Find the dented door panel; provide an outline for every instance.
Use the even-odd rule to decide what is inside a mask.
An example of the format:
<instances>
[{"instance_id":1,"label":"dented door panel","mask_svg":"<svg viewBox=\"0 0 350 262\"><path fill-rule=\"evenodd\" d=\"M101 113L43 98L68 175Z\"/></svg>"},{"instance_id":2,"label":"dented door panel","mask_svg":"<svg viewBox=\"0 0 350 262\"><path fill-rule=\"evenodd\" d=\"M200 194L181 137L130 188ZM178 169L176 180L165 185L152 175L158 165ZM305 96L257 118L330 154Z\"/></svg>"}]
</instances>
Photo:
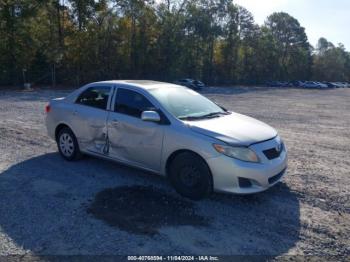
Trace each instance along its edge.
<instances>
[{"instance_id":1,"label":"dented door panel","mask_svg":"<svg viewBox=\"0 0 350 262\"><path fill-rule=\"evenodd\" d=\"M162 126L155 123L142 121L141 119L134 117L114 112L110 112L108 123L109 151L109 156L118 160L141 167L149 169L156 172L160 172L160 164L164 131Z\"/></svg>"},{"instance_id":2,"label":"dented door panel","mask_svg":"<svg viewBox=\"0 0 350 262\"><path fill-rule=\"evenodd\" d=\"M107 126L106 126L108 115L108 111L81 105L75 105L75 110L73 114L72 128L75 130L79 145L82 151L89 151L97 153L102 153L106 152L105 147L106 149Z\"/></svg>"},{"instance_id":3,"label":"dented door panel","mask_svg":"<svg viewBox=\"0 0 350 262\"><path fill-rule=\"evenodd\" d=\"M107 130L107 123L110 105L113 96L114 88L105 84L101 85L97 84L92 86L88 86L76 97L72 108L70 125L74 131L78 141L81 151L86 152L91 152L101 154L108 154Z\"/></svg>"}]
</instances>

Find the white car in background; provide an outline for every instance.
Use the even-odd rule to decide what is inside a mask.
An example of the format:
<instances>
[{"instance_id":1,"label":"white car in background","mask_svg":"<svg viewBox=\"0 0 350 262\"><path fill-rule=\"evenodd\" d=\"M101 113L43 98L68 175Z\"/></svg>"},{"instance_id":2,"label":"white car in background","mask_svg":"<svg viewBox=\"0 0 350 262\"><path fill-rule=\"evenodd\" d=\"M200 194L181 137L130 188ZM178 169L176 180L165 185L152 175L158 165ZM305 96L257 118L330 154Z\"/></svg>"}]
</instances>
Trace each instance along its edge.
<instances>
[{"instance_id":1,"label":"white car in background","mask_svg":"<svg viewBox=\"0 0 350 262\"><path fill-rule=\"evenodd\" d=\"M329 87L325 84L318 82L310 81L306 81L304 82L299 86L306 88L327 88Z\"/></svg>"}]
</instances>

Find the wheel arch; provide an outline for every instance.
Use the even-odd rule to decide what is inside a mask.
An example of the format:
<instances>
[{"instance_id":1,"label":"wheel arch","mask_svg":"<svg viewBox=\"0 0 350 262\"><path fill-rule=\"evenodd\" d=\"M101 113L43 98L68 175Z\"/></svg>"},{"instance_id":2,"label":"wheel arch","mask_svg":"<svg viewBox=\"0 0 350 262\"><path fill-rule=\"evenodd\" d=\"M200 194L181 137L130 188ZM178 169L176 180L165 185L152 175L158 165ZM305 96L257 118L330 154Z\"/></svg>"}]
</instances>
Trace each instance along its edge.
<instances>
[{"instance_id":1,"label":"wheel arch","mask_svg":"<svg viewBox=\"0 0 350 262\"><path fill-rule=\"evenodd\" d=\"M72 129L68 124L64 123L61 123L57 125L55 129L55 138L57 142L57 138L60 131L64 128L65 128L65 127L70 129L73 133L74 134L73 130Z\"/></svg>"},{"instance_id":2,"label":"wheel arch","mask_svg":"<svg viewBox=\"0 0 350 262\"><path fill-rule=\"evenodd\" d=\"M190 153L194 154L202 159L203 161L206 165L209 171L211 178L213 184L213 176L210 167L205 159L201 155L196 152L192 150L186 149L178 149L170 154L166 161L165 168L165 175L168 177L170 167L172 162L176 157L177 156L182 153Z\"/></svg>"}]
</instances>

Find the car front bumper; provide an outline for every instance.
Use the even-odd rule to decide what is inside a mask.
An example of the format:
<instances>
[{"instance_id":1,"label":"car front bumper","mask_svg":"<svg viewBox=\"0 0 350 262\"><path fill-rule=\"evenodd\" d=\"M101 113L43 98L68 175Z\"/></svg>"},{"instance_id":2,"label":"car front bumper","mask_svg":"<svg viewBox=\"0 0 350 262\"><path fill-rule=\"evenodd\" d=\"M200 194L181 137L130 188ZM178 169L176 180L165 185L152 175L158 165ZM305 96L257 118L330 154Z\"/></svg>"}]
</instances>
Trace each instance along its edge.
<instances>
[{"instance_id":1,"label":"car front bumper","mask_svg":"<svg viewBox=\"0 0 350 262\"><path fill-rule=\"evenodd\" d=\"M280 181L286 172L288 159L287 152L284 148L278 157L271 160L265 159L260 163L245 162L222 155L212 158L206 160L212 173L214 191L241 194L247 194L261 192L271 187ZM257 147L261 147L261 145L257 145Z\"/></svg>"}]
</instances>

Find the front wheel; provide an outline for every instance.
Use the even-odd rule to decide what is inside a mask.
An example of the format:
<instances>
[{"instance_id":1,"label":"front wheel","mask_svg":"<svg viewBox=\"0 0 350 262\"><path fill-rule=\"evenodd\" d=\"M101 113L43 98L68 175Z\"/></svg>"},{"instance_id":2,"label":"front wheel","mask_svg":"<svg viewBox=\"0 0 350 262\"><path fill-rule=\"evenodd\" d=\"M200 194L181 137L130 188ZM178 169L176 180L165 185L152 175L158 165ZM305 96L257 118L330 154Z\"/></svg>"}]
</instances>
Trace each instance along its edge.
<instances>
[{"instance_id":1,"label":"front wheel","mask_svg":"<svg viewBox=\"0 0 350 262\"><path fill-rule=\"evenodd\" d=\"M81 156L81 154L77 140L74 134L69 127L65 127L60 130L58 135L57 138L57 142L56 140L58 147L60 153L63 158L69 161L78 160Z\"/></svg>"},{"instance_id":2,"label":"front wheel","mask_svg":"<svg viewBox=\"0 0 350 262\"><path fill-rule=\"evenodd\" d=\"M204 160L199 156L193 153L189 152L184 152L176 156L170 164L169 177L171 183L177 192L183 196L189 198L193 200L199 200L209 195L212 191L212 177L209 168Z\"/></svg>"}]
</instances>

